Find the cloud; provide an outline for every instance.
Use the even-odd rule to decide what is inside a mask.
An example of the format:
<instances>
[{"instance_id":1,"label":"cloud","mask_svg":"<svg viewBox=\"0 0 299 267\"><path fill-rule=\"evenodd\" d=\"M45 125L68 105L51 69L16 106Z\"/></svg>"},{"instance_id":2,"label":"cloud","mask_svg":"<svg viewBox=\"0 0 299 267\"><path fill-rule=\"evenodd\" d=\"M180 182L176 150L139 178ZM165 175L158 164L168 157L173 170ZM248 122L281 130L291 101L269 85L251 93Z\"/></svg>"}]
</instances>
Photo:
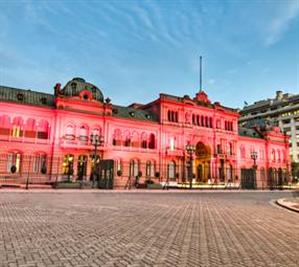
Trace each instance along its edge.
<instances>
[{"instance_id":1,"label":"cloud","mask_svg":"<svg viewBox=\"0 0 299 267\"><path fill-rule=\"evenodd\" d=\"M283 36L283 35L289 28L293 20L298 16L299 12L299 4L298 0L291 0L288 4L284 2L283 8L281 10L281 14L275 17L271 22L267 30L268 34L265 40L265 44L266 46L270 46L280 41Z\"/></svg>"}]
</instances>

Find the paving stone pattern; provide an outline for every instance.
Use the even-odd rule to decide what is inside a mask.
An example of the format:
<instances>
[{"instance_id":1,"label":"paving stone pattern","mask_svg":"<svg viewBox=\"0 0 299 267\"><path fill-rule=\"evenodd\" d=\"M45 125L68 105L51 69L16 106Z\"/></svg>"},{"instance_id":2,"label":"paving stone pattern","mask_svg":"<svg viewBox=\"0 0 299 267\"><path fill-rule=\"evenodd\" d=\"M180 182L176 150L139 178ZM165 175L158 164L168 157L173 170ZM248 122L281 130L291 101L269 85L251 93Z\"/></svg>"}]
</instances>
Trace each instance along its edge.
<instances>
[{"instance_id":1,"label":"paving stone pattern","mask_svg":"<svg viewBox=\"0 0 299 267\"><path fill-rule=\"evenodd\" d=\"M299 266L299 214L275 206L269 200L284 197L291 197L289 193L270 192L266 193L217 193L101 193L4 193L0 192L0 266L121 266L271 266Z\"/></svg>"}]
</instances>

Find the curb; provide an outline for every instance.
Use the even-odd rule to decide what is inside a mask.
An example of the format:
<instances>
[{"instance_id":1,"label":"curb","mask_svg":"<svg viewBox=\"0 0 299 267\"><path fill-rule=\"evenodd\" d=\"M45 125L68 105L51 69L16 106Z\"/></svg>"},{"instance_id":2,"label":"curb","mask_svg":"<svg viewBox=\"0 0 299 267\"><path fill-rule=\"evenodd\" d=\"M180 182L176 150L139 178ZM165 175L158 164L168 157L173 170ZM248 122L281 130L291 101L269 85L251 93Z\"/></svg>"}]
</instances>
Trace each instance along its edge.
<instances>
[{"instance_id":1,"label":"curb","mask_svg":"<svg viewBox=\"0 0 299 267\"><path fill-rule=\"evenodd\" d=\"M298 209L294 207L293 208L291 204L289 203L292 203L286 200L288 199L279 199L275 201L278 206L279 204L279 206L287 209L291 211L299 213L299 209Z\"/></svg>"}]
</instances>

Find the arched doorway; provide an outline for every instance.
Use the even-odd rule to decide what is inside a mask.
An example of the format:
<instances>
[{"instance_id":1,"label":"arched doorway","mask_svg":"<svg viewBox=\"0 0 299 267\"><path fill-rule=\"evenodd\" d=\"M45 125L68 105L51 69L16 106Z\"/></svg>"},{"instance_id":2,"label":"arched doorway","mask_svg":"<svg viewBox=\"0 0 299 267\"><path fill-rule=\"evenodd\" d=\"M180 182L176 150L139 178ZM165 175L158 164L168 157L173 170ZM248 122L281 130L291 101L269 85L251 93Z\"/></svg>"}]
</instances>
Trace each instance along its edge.
<instances>
[{"instance_id":1,"label":"arched doorway","mask_svg":"<svg viewBox=\"0 0 299 267\"><path fill-rule=\"evenodd\" d=\"M201 182L206 183L211 177L210 169L211 155L211 151L210 147L201 142L198 142L196 146L196 150L195 154L196 156L195 160L196 174L196 182Z\"/></svg>"}]
</instances>

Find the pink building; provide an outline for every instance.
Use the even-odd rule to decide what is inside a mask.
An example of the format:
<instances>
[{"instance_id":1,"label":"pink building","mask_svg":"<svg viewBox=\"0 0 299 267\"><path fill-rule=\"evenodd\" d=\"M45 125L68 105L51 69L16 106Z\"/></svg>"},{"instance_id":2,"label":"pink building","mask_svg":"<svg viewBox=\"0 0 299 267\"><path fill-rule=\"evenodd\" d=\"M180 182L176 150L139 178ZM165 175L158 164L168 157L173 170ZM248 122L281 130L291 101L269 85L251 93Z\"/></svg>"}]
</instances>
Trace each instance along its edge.
<instances>
[{"instance_id":1,"label":"pink building","mask_svg":"<svg viewBox=\"0 0 299 267\"><path fill-rule=\"evenodd\" d=\"M212 103L203 91L198 92L194 98L187 96L179 97L160 93L159 98L147 104L133 104L127 107L112 104L108 98L105 101L101 90L81 78L74 78L62 88L56 83L54 95L31 91L0 86L0 180L25 182L30 176L30 183L51 182L68 178L72 180L82 179L86 181L91 180L92 172L104 187L124 188L135 184L137 178L139 185L149 180L155 183L167 182L172 185L181 184L191 180L194 186L198 184L239 184L244 188L272 186L273 182L281 184L287 182L289 163L288 138L277 128L253 129L238 128L239 115L236 110L222 106L219 102ZM91 138L91 134L103 137L103 143L97 147L97 153L100 157L94 157L94 148ZM188 154L186 150L186 144L194 145L194 154Z\"/></svg>"}]
</instances>

